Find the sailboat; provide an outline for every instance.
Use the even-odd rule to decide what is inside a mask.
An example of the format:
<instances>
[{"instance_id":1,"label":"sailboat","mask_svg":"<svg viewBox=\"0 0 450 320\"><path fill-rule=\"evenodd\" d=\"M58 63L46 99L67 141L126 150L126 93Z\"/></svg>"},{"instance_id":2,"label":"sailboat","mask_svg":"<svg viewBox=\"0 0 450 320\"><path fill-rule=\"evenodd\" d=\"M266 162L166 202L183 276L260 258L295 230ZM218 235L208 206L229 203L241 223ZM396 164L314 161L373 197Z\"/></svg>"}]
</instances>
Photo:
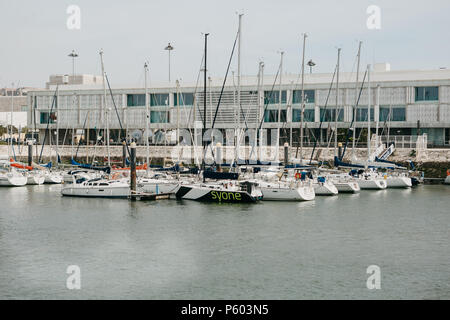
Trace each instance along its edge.
<instances>
[{"instance_id":1,"label":"sailboat","mask_svg":"<svg viewBox=\"0 0 450 320\"><path fill-rule=\"evenodd\" d=\"M105 198L127 198L130 194L130 187L127 179L113 180L107 180L100 178L93 179L89 180L83 177L77 179L77 175L74 175L73 178L74 179L73 183L65 185L61 190L61 194L64 196L87 197L92 197L96 198L100 197Z\"/></svg>"},{"instance_id":2,"label":"sailboat","mask_svg":"<svg viewBox=\"0 0 450 320\"><path fill-rule=\"evenodd\" d=\"M306 185L298 180L297 182L290 180L292 181L272 181L274 182L266 181L262 181L258 183L262 193L263 200L278 201L310 201L315 199L315 191L312 185Z\"/></svg>"},{"instance_id":3,"label":"sailboat","mask_svg":"<svg viewBox=\"0 0 450 320\"><path fill-rule=\"evenodd\" d=\"M45 176L44 183L47 184L61 184L63 181L63 176L61 172L55 171L51 171L49 170L44 172L44 178Z\"/></svg>"},{"instance_id":4,"label":"sailboat","mask_svg":"<svg viewBox=\"0 0 450 320\"><path fill-rule=\"evenodd\" d=\"M336 187L330 180L323 176L319 176L316 181L313 182L313 186L315 194L319 196L332 196L337 195L339 191Z\"/></svg>"},{"instance_id":5,"label":"sailboat","mask_svg":"<svg viewBox=\"0 0 450 320\"><path fill-rule=\"evenodd\" d=\"M0 186L16 187L17 186L25 186L27 182L27 178L24 172L20 172L15 168L11 164L11 151L13 151L13 141L12 137L13 133L13 116L14 96L15 95L11 94L11 115L9 136L8 149L8 153L7 162L2 159L2 163L5 169L0 169Z\"/></svg>"},{"instance_id":6,"label":"sailboat","mask_svg":"<svg viewBox=\"0 0 450 320\"><path fill-rule=\"evenodd\" d=\"M24 173L20 172L13 168L10 168L10 171L4 170L0 171L0 186L6 186L10 187L25 186L27 183L27 177Z\"/></svg>"},{"instance_id":7,"label":"sailboat","mask_svg":"<svg viewBox=\"0 0 450 320\"><path fill-rule=\"evenodd\" d=\"M263 200L276 201L310 201L315 199L315 194L313 186L309 179L297 177L296 179L291 179L288 168L287 172L284 168L270 166L266 168L260 168L258 173L249 173L246 178L249 178L249 181L255 182L262 192ZM252 172L251 168L241 168L241 170L245 170L247 172Z\"/></svg>"},{"instance_id":8,"label":"sailboat","mask_svg":"<svg viewBox=\"0 0 450 320\"><path fill-rule=\"evenodd\" d=\"M263 194L256 184L249 181L228 181L220 180L222 181L210 182L191 183L185 184L182 182L179 186L175 194L177 199L182 199L195 200L205 202L228 203L254 203L263 198Z\"/></svg>"},{"instance_id":9,"label":"sailboat","mask_svg":"<svg viewBox=\"0 0 450 320\"><path fill-rule=\"evenodd\" d=\"M32 171L28 172L27 179L27 185L40 185L44 184L45 180L45 176L42 171L36 170L34 171Z\"/></svg>"}]
</instances>

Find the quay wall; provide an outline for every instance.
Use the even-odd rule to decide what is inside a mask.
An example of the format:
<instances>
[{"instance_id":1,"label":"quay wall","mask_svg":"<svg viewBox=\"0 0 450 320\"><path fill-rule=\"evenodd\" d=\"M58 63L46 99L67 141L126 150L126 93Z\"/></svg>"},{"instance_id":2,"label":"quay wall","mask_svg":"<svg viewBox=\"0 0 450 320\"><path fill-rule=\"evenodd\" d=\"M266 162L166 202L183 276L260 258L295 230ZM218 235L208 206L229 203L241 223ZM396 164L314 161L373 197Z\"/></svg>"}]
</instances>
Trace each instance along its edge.
<instances>
[{"instance_id":1,"label":"quay wall","mask_svg":"<svg viewBox=\"0 0 450 320\"><path fill-rule=\"evenodd\" d=\"M394 153L388 160L406 164L406 160L412 160L418 168L425 171L426 176L443 178L446 174L446 170L450 168L450 149L427 149L423 150L409 149L396 149ZM153 164L169 163L180 160L186 164L191 164L195 163L194 158L201 159L203 151L202 147L150 146L150 157ZM77 151L77 147L67 146L60 146L58 152L64 162L69 162L70 158L77 153L77 159L81 162L86 160L91 162L93 157L101 164L107 156L107 150L106 146L80 146ZM268 161L283 161L284 154L283 147L280 147L277 154L276 147L265 147L261 152L261 159ZM333 162L334 154L334 148L317 148L315 159ZM46 145L42 151L42 162L56 159L55 146L51 147ZM16 158L20 161L26 161L28 153L28 146L19 146L14 147ZM122 158L123 146L110 146L110 153L111 159L117 161ZM251 147L240 147L240 158L247 159L256 159L256 151L251 152ZM228 159L228 164L234 157L235 147L222 147L223 159ZM145 146L137 146L137 153L138 161L144 162L147 152ZM367 159L367 150L363 148L357 148L355 152L356 157L360 159ZM291 160L295 158L300 158L299 152L295 147L290 149L289 156ZM5 158L8 153L8 145L0 145L0 157ZM34 162L41 153L41 146L33 146L33 150ZM310 159L312 148L303 148L303 159ZM349 161L352 154L352 150L347 150L344 160ZM212 151L208 149L206 158L211 162L213 156Z\"/></svg>"}]
</instances>

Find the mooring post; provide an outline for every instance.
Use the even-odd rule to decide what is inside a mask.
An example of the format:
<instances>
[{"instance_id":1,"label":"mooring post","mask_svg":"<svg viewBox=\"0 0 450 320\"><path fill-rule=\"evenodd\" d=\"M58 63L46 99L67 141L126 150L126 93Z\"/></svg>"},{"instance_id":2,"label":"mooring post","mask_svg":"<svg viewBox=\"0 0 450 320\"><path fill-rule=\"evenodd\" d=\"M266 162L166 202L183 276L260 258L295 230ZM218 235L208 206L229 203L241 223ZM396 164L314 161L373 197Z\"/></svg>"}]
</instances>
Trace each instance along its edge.
<instances>
[{"instance_id":1,"label":"mooring post","mask_svg":"<svg viewBox=\"0 0 450 320\"><path fill-rule=\"evenodd\" d=\"M338 143L338 156L341 161L342 159L342 143L340 143L342 142Z\"/></svg>"},{"instance_id":2,"label":"mooring post","mask_svg":"<svg viewBox=\"0 0 450 320\"><path fill-rule=\"evenodd\" d=\"M122 167L125 168L126 168L126 161L127 151L126 146L126 142L125 139L122 143L123 147L122 158Z\"/></svg>"},{"instance_id":3,"label":"mooring post","mask_svg":"<svg viewBox=\"0 0 450 320\"><path fill-rule=\"evenodd\" d=\"M219 141L216 145L216 158L215 160L216 164L216 168L218 172L222 172L222 168L221 165L223 160L222 159L222 145Z\"/></svg>"},{"instance_id":4,"label":"mooring post","mask_svg":"<svg viewBox=\"0 0 450 320\"><path fill-rule=\"evenodd\" d=\"M134 142L132 142L130 146L130 172L130 183L131 195L135 194L136 190L136 143Z\"/></svg>"},{"instance_id":5,"label":"mooring post","mask_svg":"<svg viewBox=\"0 0 450 320\"><path fill-rule=\"evenodd\" d=\"M33 145L32 141L28 141L28 166L32 166L33 156Z\"/></svg>"},{"instance_id":6,"label":"mooring post","mask_svg":"<svg viewBox=\"0 0 450 320\"><path fill-rule=\"evenodd\" d=\"M284 143L284 164L287 165L288 165L289 161L289 145L286 141L286 143Z\"/></svg>"}]
</instances>

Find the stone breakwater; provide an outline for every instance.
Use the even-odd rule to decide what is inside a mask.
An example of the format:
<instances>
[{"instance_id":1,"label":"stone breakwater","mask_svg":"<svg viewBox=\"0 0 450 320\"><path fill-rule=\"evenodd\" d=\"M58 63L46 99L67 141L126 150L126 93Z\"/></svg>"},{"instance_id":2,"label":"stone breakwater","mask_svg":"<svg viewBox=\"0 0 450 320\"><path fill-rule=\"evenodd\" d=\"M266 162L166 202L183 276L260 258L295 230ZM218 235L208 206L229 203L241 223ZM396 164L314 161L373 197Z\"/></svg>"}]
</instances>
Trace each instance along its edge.
<instances>
[{"instance_id":1,"label":"stone breakwater","mask_svg":"<svg viewBox=\"0 0 450 320\"><path fill-rule=\"evenodd\" d=\"M447 169L450 169L450 149L429 149L417 151L414 149L405 149L396 150L388 160L406 164L406 160L412 160L418 168L425 171L427 177L437 177L441 178L445 177ZM150 156L153 164L169 163L180 160L186 164L193 164L201 159L203 152L202 147L150 146ZM107 150L106 146L80 146L77 152L77 146L59 146L58 153L64 161L69 161L72 156L76 154L79 161L87 161L91 162L93 158L101 163L107 155ZM274 147L266 147L261 150L260 156L264 161L284 161L284 152L283 147L278 148ZM334 148L317 148L314 159L332 162L334 157ZM239 157L242 159L256 159L258 154L256 150L252 151L251 147L240 147ZM56 158L55 146L51 147L46 145L42 151L42 161L45 162ZM14 149L16 158L21 161L26 161L28 153L28 146L23 146L19 147L15 145ZM235 147L222 147L222 153L224 161L230 163L235 156ZM123 151L123 146L110 146L110 157L116 161L121 159ZM145 146L137 146L137 156L139 161L145 161L147 152ZM355 149L356 158L363 159L367 158L367 150L362 148ZM290 160L296 158L300 158L300 154L296 147L291 147L289 154ZM33 146L33 150L34 162L41 153L41 146ZM312 148L303 148L303 159L310 159ZM8 153L8 146L0 145L0 156L6 157ZM206 154L207 162L212 162L213 154L209 148ZM344 159L348 161L352 154L352 150L348 150ZM216 151L214 147L214 155Z\"/></svg>"}]
</instances>

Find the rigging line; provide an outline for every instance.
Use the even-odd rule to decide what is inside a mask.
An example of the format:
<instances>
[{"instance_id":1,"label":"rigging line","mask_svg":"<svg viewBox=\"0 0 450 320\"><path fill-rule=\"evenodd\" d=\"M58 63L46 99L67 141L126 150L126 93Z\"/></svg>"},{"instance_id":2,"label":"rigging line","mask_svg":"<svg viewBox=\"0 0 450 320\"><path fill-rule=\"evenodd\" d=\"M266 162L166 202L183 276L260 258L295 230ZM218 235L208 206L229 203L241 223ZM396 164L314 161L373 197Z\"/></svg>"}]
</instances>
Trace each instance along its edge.
<instances>
[{"instance_id":1,"label":"rigging line","mask_svg":"<svg viewBox=\"0 0 450 320\"><path fill-rule=\"evenodd\" d=\"M121 130L123 130L123 128L119 113L118 112L114 97L111 89L109 79L105 71L105 76L110 94L115 110ZM129 156L131 160L131 154L129 148L128 141L125 139L126 148ZM105 104L106 106L106 102L105 100ZM108 120L109 119L105 120L108 121Z\"/></svg>"},{"instance_id":2,"label":"rigging line","mask_svg":"<svg viewBox=\"0 0 450 320\"><path fill-rule=\"evenodd\" d=\"M272 96L274 91L273 91L276 84L277 79L281 70L281 62L275 76L274 81L271 88L270 94L266 102L265 103L264 109L261 118L261 120L256 133L257 142L256 145L259 146L260 138L259 132L260 132L262 125L264 121L265 114L269 103L269 101L271 101ZM253 154L253 151L254 149L253 147L250 153L249 157L250 159ZM278 98L281 99L281 97Z\"/></svg>"},{"instance_id":3,"label":"rigging line","mask_svg":"<svg viewBox=\"0 0 450 320\"><path fill-rule=\"evenodd\" d=\"M193 101L194 106L193 107L190 111L189 114L188 123L190 123L191 117L194 110L195 112L197 104L197 99L196 97L199 84L201 73L201 71L204 59L204 52L202 58L200 65L199 70L197 77L195 88L193 95L193 99L194 97L195 101ZM195 123L195 119L193 119L194 121Z\"/></svg>"},{"instance_id":4,"label":"rigging line","mask_svg":"<svg viewBox=\"0 0 450 320\"><path fill-rule=\"evenodd\" d=\"M260 124L258 128L260 130L264 121L264 116L265 112L267 109L269 102L271 99L274 91L273 90L276 84L276 81L279 75L280 71L281 64L280 67L279 67L275 77L274 82L271 89L269 97L266 102L265 107L263 111L263 116L261 120ZM278 98L281 99L281 97Z\"/></svg>"},{"instance_id":5,"label":"rigging line","mask_svg":"<svg viewBox=\"0 0 450 320\"><path fill-rule=\"evenodd\" d=\"M363 81L362 81L358 97L356 104L353 110L352 111L352 121L347 131L347 137L341 158L342 160L344 156L347 148L347 147L350 136L350 131L351 133L350 127L351 129L355 121L355 113L359 104L361 96L365 82L367 74L367 69L366 72L364 74ZM355 141L355 147L356 145L357 141L356 143ZM355 130L356 130L356 128L352 129Z\"/></svg>"},{"instance_id":6,"label":"rigging line","mask_svg":"<svg viewBox=\"0 0 450 320\"><path fill-rule=\"evenodd\" d=\"M211 129L213 129L215 124L218 112L222 98L227 78L232 60L237 41L239 34L239 32L237 32L236 36L231 53L227 68L225 76L221 90L218 101Z\"/></svg>"},{"instance_id":7,"label":"rigging line","mask_svg":"<svg viewBox=\"0 0 450 320\"><path fill-rule=\"evenodd\" d=\"M37 124L36 119L37 99L37 96L34 96L34 104L33 113L34 131L32 137L32 138L36 140L34 142L36 145L36 157L38 151L37 146L38 144L36 136L36 128Z\"/></svg>"},{"instance_id":8,"label":"rigging line","mask_svg":"<svg viewBox=\"0 0 450 320\"><path fill-rule=\"evenodd\" d=\"M86 114L83 125L83 131L85 131L85 128L87 120L90 110L88 109L86 109ZM77 159L77 155L79 150L79 148L81 144L81 137L78 142L78 143L75 155L75 160ZM88 146L87 143L86 146Z\"/></svg>"},{"instance_id":9,"label":"rigging line","mask_svg":"<svg viewBox=\"0 0 450 320\"><path fill-rule=\"evenodd\" d=\"M237 41L239 34L239 32L237 32L232 49L225 75L221 89L218 100L213 120L211 127L211 130L214 129L215 123L217 118L218 112L223 95L224 90L226 83L227 78L231 64L235 49ZM211 143L209 144L213 158L214 160L214 153L212 145L213 137L213 132L211 132ZM206 117L206 113L202 116ZM205 149L205 155L206 153L207 149L206 151ZM206 96L203 98L206 99Z\"/></svg>"},{"instance_id":10,"label":"rigging line","mask_svg":"<svg viewBox=\"0 0 450 320\"><path fill-rule=\"evenodd\" d=\"M190 110L188 119L189 132L192 143L194 147L194 155L196 155L195 151L196 143L192 128L189 125L191 122L191 118L197 109L199 109L197 103L197 92L199 84L201 73L201 71L205 55L203 52L202 59L200 64L199 71L197 77L195 88L193 95L193 100L194 98L193 104L193 108ZM195 160L197 164L198 166L200 162L197 156L194 160ZM193 121L195 127L195 115Z\"/></svg>"},{"instance_id":11,"label":"rigging line","mask_svg":"<svg viewBox=\"0 0 450 320\"><path fill-rule=\"evenodd\" d=\"M256 104L258 96L254 91L251 95L251 98L248 103L247 107L248 107L247 111L244 115L244 120L248 119L250 114L251 108L252 105ZM243 130L243 134L244 133L249 130L249 128L246 124L246 130ZM242 140L244 137L244 135L243 135L239 137L242 137L240 142L242 142ZM255 102L254 100L255 98ZM257 94L257 91L256 92Z\"/></svg>"},{"instance_id":12,"label":"rigging line","mask_svg":"<svg viewBox=\"0 0 450 320\"><path fill-rule=\"evenodd\" d=\"M337 70L337 65L336 65L330 85L325 103L323 110L326 110L327 108L329 99L333 85L335 76L336 76ZM320 121L318 131L319 129L319 134L322 127L323 122L326 114L327 113L323 112L323 115L320 116ZM311 164L317 144L317 141L316 138L314 144L310 159L310 164Z\"/></svg>"},{"instance_id":13,"label":"rigging line","mask_svg":"<svg viewBox=\"0 0 450 320\"><path fill-rule=\"evenodd\" d=\"M50 112L48 116L46 130L44 135L44 139L43 141L41 150L40 155L38 161L38 163L40 163L42 158L42 155L46 140L48 133L50 122L51 116L56 99L56 95L59 85L57 85L54 93L51 107Z\"/></svg>"}]
</instances>

